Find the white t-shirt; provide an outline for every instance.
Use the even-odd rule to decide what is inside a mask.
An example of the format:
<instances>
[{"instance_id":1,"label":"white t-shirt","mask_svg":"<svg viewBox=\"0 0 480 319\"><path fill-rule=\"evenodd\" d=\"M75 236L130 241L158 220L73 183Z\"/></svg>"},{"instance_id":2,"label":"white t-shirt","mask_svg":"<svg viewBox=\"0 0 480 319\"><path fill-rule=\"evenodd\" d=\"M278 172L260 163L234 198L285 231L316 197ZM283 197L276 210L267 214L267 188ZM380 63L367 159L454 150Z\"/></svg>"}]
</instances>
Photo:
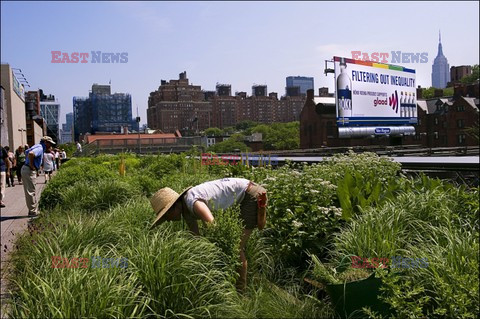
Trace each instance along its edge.
<instances>
[{"instance_id":1,"label":"white t-shirt","mask_svg":"<svg viewBox=\"0 0 480 319\"><path fill-rule=\"evenodd\" d=\"M206 182L196 186L187 191L184 196L184 201L189 211L193 214L193 205L198 200L203 200L211 211L225 209L232 206L236 203L240 203L243 199L247 188L250 182L249 180L241 178L225 178L222 179Z\"/></svg>"},{"instance_id":2,"label":"white t-shirt","mask_svg":"<svg viewBox=\"0 0 480 319\"><path fill-rule=\"evenodd\" d=\"M53 169L54 159L54 155L51 153L44 153L43 164L43 170L47 172L52 171Z\"/></svg>"}]
</instances>

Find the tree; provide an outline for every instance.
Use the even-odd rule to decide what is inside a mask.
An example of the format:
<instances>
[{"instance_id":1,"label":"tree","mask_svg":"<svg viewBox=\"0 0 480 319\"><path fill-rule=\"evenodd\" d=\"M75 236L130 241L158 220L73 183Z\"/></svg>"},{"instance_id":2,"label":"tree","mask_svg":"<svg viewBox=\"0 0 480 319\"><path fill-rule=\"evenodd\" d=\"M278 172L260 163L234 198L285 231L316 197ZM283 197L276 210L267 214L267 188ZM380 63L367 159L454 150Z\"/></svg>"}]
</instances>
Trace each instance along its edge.
<instances>
[{"instance_id":1,"label":"tree","mask_svg":"<svg viewBox=\"0 0 480 319\"><path fill-rule=\"evenodd\" d=\"M425 99L429 99L434 98L434 96L436 88L432 87L428 87L430 88L422 88L422 98ZM444 89L443 90L442 97L453 96L454 92L454 91L453 87L449 87Z\"/></svg>"},{"instance_id":2,"label":"tree","mask_svg":"<svg viewBox=\"0 0 480 319\"><path fill-rule=\"evenodd\" d=\"M281 123L274 123L270 125L262 124L256 126L252 129L252 133L262 133L262 137L264 145L265 150L280 150L297 149L300 143L300 139L299 122Z\"/></svg>"},{"instance_id":3,"label":"tree","mask_svg":"<svg viewBox=\"0 0 480 319\"><path fill-rule=\"evenodd\" d=\"M243 131L253 127L257 125L258 123L255 122L250 120L245 120L236 124L235 127L238 131L239 130Z\"/></svg>"},{"instance_id":4,"label":"tree","mask_svg":"<svg viewBox=\"0 0 480 319\"><path fill-rule=\"evenodd\" d=\"M460 81L461 83L468 84L472 84L476 82L480 77L479 66L478 64L477 64L472 67L472 74L467 76L464 76Z\"/></svg>"},{"instance_id":5,"label":"tree","mask_svg":"<svg viewBox=\"0 0 480 319\"><path fill-rule=\"evenodd\" d=\"M236 133L238 134L234 134L229 138L219 143L213 145L209 147L207 151L218 153L228 153L238 151L250 151L250 150L243 141L244 139L244 134L240 134Z\"/></svg>"},{"instance_id":6,"label":"tree","mask_svg":"<svg viewBox=\"0 0 480 319\"><path fill-rule=\"evenodd\" d=\"M204 133L205 133L206 136L221 136L223 135L223 131L219 128L215 127L210 127L212 128L207 128Z\"/></svg>"}]
</instances>

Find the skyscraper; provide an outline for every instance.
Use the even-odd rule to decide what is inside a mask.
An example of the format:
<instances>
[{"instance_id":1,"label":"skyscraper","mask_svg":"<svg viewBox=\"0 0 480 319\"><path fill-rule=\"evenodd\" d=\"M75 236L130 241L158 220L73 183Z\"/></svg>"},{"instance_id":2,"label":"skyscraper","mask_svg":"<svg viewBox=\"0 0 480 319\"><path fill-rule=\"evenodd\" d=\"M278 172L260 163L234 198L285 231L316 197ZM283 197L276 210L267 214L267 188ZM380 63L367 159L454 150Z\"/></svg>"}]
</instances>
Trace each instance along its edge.
<instances>
[{"instance_id":1,"label":"skyscraper","mask_svg":"<svg viewBox=\"0 0 480 319\"><path fill-rule=\"evenodd\" d=\"M115 132L120 133L124 127L128 126L128 130L138 130L138 125L132 117L132 111L131 98L130 94L122 93L117 93L111 94L110 85L103 85L93 84L88 98L82 97L74 97L73 101L74 115L74 136L77 141L80 134L90 133L94 134L98 132Z\"/></svg>"},{"instance_id":2,"label":"skyscraper","mask_svg":"<svg viewBox=\"0 0 480 319\"><path fill-rule=\"evenodd\" d=\"M443 54L440 31L439 33L439 37L438 52L436 57L432 66L432 86L436 88L446 88L447 84L450 80L450 71L448 62L447 58Z\"/></svg>"},{"instance_id":3,"label":"skyscraper","mask_svg":"<svg viewBox=\"0 0 480 319\"><path fill-rule=\"evenodd\" d=\"M61 138L60 133L59 119L60 117L60 104L58 103L53 95L44 95L42 90L38 90L40 91L40 111L41 116L45 119L47 126L47 135L51 137L56 141L59 142Z\"/></svg>"},{"instance_id":4,"label":"skyscraper","mask_svg":"<svg viewBox=\"0 0 480 319\"><path fill-rule=\"evenodd\" d=\"M73 118L73 112L71 112L66 114L66 123L64 124L62 124L61 137L61 143L69 143L73 142L72 139Z\"/></svg>"},{"instance_id":5,"label":"skyscraper","mask_svg":"<svg viewBox=\"0 0 480 319\"><path fill-rule=\"evenodd\" d=\"M310 89L314 89L314 78L312 77L296 76L290 76L286 78L286 95L289 96L293 96L306 95L306 91Z\"/></svg>"}]
</instances>

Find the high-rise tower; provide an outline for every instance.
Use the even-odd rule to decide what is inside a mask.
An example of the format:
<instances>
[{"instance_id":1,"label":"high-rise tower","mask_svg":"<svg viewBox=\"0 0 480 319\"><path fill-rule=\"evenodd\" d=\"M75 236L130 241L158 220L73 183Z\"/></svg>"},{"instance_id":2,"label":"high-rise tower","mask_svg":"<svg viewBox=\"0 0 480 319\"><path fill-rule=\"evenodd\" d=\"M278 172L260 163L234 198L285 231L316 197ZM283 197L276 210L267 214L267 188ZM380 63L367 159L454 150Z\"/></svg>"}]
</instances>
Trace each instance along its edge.
<instances>
[{"instance_id":1,"label":"high-rise tower","mask_svg":"<svg viewBox=\"0 0 480 319\"><path fill-rule=\"evenodd\" d=\"M436 57L432 66L432 86L436 88L446 88L447 84L450 79L450 71L448 61L446 57L443 54L440 30L439 33L439 37L438 52Z\"/></svg>"}]
</instances>

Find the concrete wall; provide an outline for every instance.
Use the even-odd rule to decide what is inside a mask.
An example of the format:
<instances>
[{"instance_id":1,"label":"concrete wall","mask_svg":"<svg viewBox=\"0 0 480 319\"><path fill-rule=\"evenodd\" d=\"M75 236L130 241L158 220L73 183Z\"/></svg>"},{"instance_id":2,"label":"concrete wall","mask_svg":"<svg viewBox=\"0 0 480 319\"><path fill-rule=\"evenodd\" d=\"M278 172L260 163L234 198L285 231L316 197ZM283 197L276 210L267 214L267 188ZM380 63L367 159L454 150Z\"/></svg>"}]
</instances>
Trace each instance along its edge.
<instances>
[{"instance_id":1,"label":"concrete wall","mask_svg":"<svg viewBox=\"0 0 480 319\"><path fill-rule=\"evenodd\" d=\"M1 87L0 90L0 145L5 146L3 145L8 145L8 124L6 106L5 91L3 87Z\"/></svg>"},{"instance_id":2,"label":"concrete wall","mask_svg":"<svg viewBox=\"0 0 480 319\"><path fill-rule=\"evenodd\" d=\"M19 129L26 129L26 123L25 102L17 94L13 89L13 79L12 70L8 64L1 64L1 84L5 89L7 119L8 135L8 145L13 149L15 149L19 146L26 143L26 132L19 131ZM23 135L23 141L21 140Z\"/></svg>"},{"instance_id":3,"label":"concrete wall","mask_svg":"<svg viewBox=\"0 0 480 319\"><path fill-rule=\"evenodd\" d=\"M41 139L44 135L43 133L43 129L40 125L35 122L33 122L34 137L35 143L35 144L39 143ZM32 146L31 144L30 146Z\"/></svg>"}]
</instances>

